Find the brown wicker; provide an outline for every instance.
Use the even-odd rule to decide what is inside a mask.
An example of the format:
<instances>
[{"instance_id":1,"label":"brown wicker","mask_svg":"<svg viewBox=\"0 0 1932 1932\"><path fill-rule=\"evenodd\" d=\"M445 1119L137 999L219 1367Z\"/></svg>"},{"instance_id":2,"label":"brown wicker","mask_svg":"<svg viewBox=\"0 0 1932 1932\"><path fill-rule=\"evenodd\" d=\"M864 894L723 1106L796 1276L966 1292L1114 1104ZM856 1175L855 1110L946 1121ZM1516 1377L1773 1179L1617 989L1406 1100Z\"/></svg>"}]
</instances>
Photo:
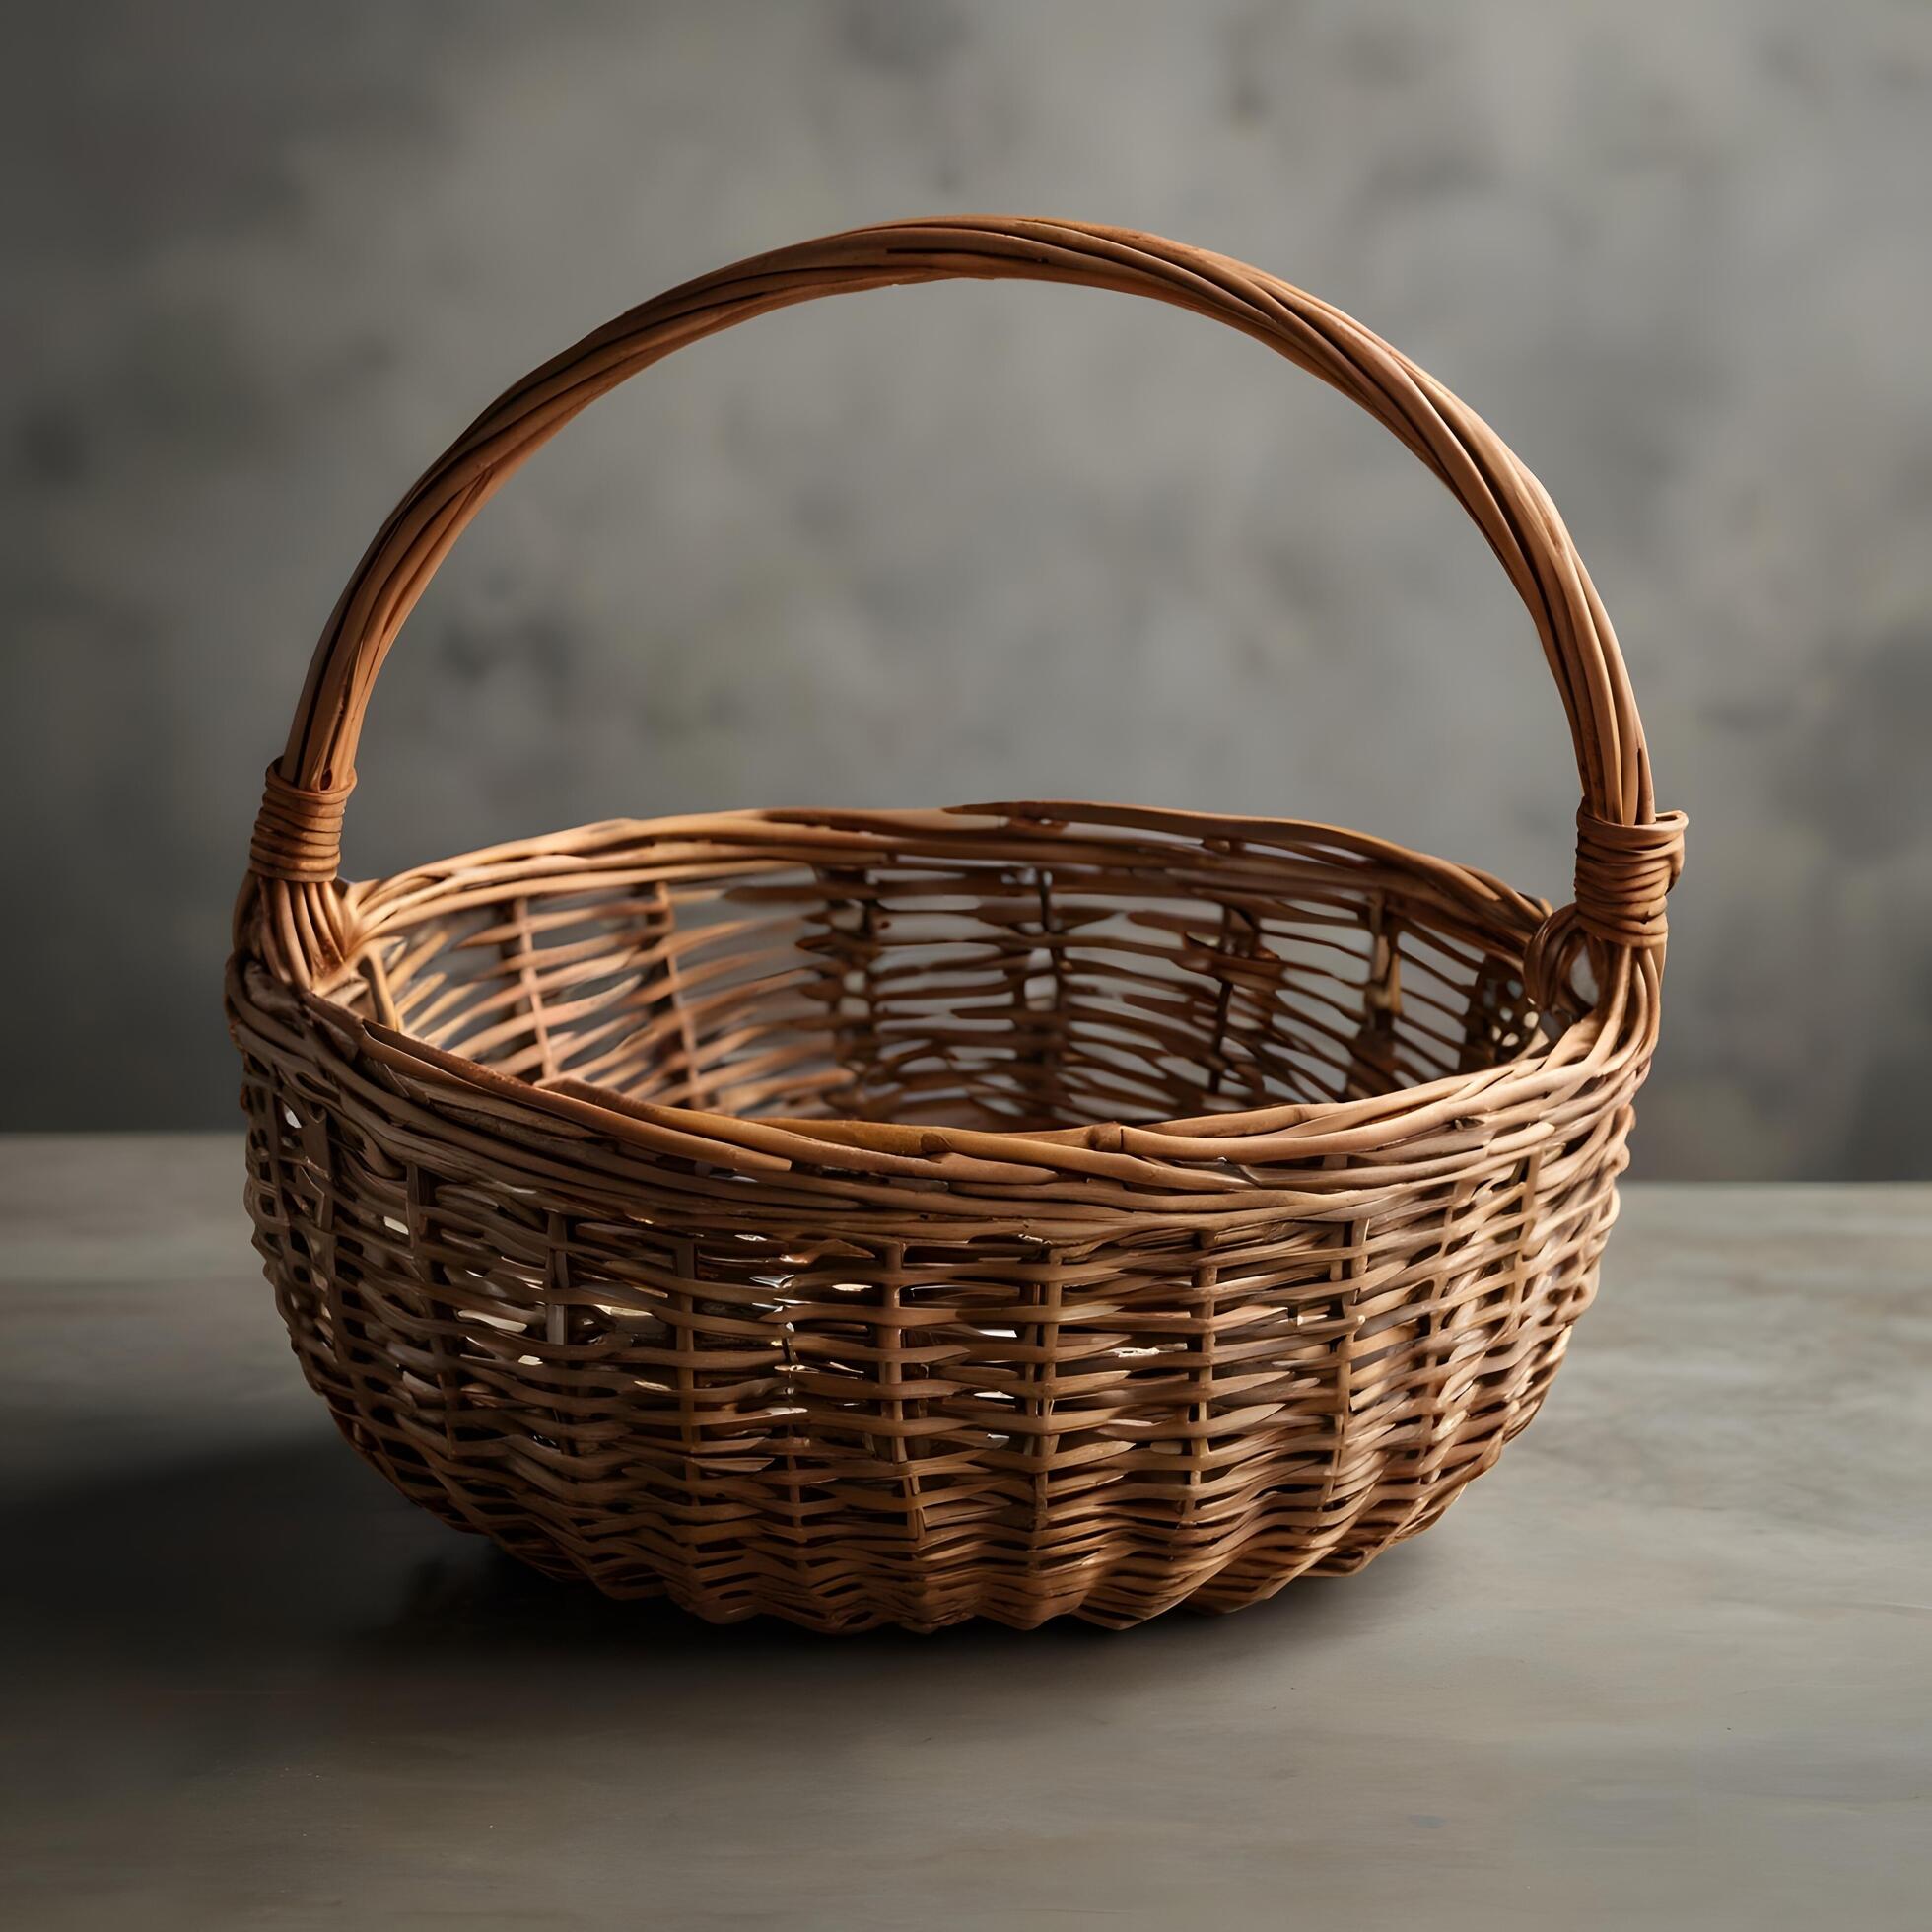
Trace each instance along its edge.
<instances>
[{"instance_id":1,"label":"brown wicker","mask_svg":"<svg viewBox=\"0 0 1932 1932\"><path fill-rule=\"evenodd\" d=\"M1137 233L1011 217L896 223L781 250L689 284L627 313L513 387L425 474L382 528L331 616L257 821L226 989L249 1127L248 1207L302 1367L353 1444L405 1494L545 1570L729 1621L763 1611L825 1630L1075 1616L1122 1626L1183 1603L1227 1611L1307 1572L1346 1572L1429 1524L1536 1412L1596 1282L1636 1092L1656 1042L1667 893L1681 865L1683 817L1655 811L1642 732L1612 629L1551 500L1485 426L1421 371L1328 305L1237 262ZM1582 785L1573 904L1556 911L1481 872L1326 825L1076 803L1013 803L938 811L758 811L589 826L354 884L338 879L338 838L365 706L392 640L445 553L501 481L591 400L685 343L821 295L965 276L1059 281L1150 296L1242 329L1362 405L1445 482L1484 533L1531 612L1567 713Z\"/></svg>"}]
</instances>

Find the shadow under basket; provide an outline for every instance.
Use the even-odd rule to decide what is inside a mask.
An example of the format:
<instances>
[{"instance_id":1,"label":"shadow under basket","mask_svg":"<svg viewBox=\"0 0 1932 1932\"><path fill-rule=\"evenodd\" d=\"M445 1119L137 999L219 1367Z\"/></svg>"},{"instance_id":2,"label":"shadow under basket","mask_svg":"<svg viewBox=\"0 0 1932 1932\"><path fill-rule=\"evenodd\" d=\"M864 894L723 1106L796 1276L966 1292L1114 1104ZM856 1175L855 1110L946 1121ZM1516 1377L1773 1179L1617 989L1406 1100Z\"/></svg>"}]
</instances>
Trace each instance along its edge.
<instances>
[{"instance_id":1,"label":"shadow under basket","mask_svg":"<svg viewBox=\"0 0 1932 1932\"><path fill-rule=\"evenodd\" d=\"M834 237L725 271L636 310L512 390L426 475L379 536L325 633L287 753L270 772L227 983L249 1125L248 1208L299 1360L352 1444L407 1495L545 1571L729 1620L766 1612L822 1629L1078 1617L1126 1625L1179 1604L1233 1610L1307 1572L1343 1573L1428 1525L1535 1414L1596 1281L1635 1093L1655 1045L1666 894L1681 864L1682 817L1658 813L1617 645L1549 499L1475 417L1367 332L1273 277L1151 238L1055 223L961 217ZM695 336L810 295L964 274L1035 276L1148 294L1228 319L1363 402L1457 491L1525 591L1570 716L1583 782L1576 903L1555 912L1484 874L1333 827L1064 802L915 812L770 811L596 825L354 885L336 876L356 737L376 671L436 563L502 477L596 394Z\"/></svg>"}]
</instances>

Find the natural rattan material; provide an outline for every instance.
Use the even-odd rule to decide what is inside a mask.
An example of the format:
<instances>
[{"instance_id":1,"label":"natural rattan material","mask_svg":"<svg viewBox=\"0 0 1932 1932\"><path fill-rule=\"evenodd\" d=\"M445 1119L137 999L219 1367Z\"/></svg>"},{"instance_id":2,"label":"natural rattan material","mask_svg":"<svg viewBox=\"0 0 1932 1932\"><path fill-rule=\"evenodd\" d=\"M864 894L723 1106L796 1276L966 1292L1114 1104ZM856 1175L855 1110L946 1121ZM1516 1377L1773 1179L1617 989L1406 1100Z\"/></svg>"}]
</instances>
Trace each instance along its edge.
<instances>
[{"instance_id":1,"label":"natural rattan material","mask_svg":"<svg viewBox=\"0 0 1932 1932\"><path fill-rule=\"evenodd\" d=\"M691 284L624 315L513 388L428 472L382 528L330 620L257 822L227 987L250 1128L248 1206L300 1361L354 1445L407 1494L544 1569L727 1620L763 1611L825 1629L1074 1615L1123 1625L1182 1603L1231 1610L1307 1571L1345 1572L1428 1524L1533 1415L1595 1285L1635 1095L1656 1042L1666 895L1682 863L1682 817L1655 812L1641 728L1613 633L1553 506L1481 420L1377 338L1301 291L1226 259L1123 231L990 216L888 226L783 250ZM441 558L501 480L589 401L680 345L768 310L825 294L970 275L1067 281L1156 297L1230 323L1324 379L1397 434L1465 504L1530 609L1569 719L1582 788L1574 905L1555 911L1480 872L1332 827L1075 803L1011 803L952 812L770 811L597 825L350 885L335 874L361 719L385 653Z\"/></svg>"}]
</instances>

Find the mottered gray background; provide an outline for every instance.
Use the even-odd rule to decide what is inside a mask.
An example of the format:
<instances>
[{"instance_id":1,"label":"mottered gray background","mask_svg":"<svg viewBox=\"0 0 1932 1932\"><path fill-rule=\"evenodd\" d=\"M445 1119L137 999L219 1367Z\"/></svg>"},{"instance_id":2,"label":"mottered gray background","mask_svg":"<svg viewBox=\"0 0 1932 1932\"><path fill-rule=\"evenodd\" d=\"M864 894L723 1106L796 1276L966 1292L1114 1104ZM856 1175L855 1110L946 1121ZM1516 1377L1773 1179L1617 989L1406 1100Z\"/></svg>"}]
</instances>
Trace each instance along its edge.
<instances>
[{"instance_id":1,"label":"mottered gray background","mask_svg":"<svg viewBox=\"0 0 1932 1932\"><path fill-rule=\"evenodd\" d=\"M4 636L6 1128L228 1125L236 1080L218 1010L227 920L263 765L279 748L312 640L355 557L412 476L500 387L577 335L656 289L765 246L896 215L990 208L1078 216L1162 231L1266 265L1355 311L1482 409L1552 489L1616 617L1649 724L1662 800L1690 812L1690 869L1674 903L1666 1043L1639 1116L1638 1172L1689 1177L1892 1177L1932 1172L1932 14L1919 0L1217 4L877 0L698 5L98 0L9 11L4 92L0 586ZM1575 789L1561 716L1527 619L1448 497L1365 418L1243 339L1154 307L1080 291L961 285L854 298L759 321L655 370L553 444L485 513L403 636L365 735L348 859L367 871L598 816L766 802L913 803L1050 793L1329 818L1410 841L1564 897Z\"/></svg>"}]
</instances>

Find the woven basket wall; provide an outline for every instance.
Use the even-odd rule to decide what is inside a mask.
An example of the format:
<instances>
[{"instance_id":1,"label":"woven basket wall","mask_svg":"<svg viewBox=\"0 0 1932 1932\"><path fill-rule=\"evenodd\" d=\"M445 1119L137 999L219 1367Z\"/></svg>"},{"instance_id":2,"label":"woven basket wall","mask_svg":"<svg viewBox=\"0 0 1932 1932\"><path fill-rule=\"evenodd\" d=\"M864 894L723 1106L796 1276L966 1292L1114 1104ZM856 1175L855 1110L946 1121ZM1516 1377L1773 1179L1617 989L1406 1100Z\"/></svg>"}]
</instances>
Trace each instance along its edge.
<instances>
[{"instance_id":1,"label":"woven basket wall","mask_svg":"<svg viewBox=\"0 0 1932 1932\"><path fill-rule=\"evenodd\" d=\"M893 224L775 252L661 296L600 330L510 390L425 474L379 534L329 621L257 821L226 989L249 1128L248 1208L301 1365L353 1445L407 1495L544 1570L728 1620L765 1612L824 1629L1076 1616L1124 1625L1180 1604L1232 1610L1306 1572L1343 1573L1428 1525L1533 1416L1596 1284L1632 1107L1657 1038L1665 897L1682 864L1683 817L1656 811L1641 728L1613 632L1553 505L1486 426L1420 371L1339 311L1255 269L1140 234L1012 217ZM1574 903L1555 911L1485 874L1333 827L1065 801L904 812L763 811L590 826L351 884L337 874L361 720L387 651L440 560L499 483L589 401L688 341L814 296L961 276L1064 281L1157 298L1233 325L1343 391L1403 441L1462 502L1523 596L1567 712L1581 783Z\"/></svg>"}]
</instances>

